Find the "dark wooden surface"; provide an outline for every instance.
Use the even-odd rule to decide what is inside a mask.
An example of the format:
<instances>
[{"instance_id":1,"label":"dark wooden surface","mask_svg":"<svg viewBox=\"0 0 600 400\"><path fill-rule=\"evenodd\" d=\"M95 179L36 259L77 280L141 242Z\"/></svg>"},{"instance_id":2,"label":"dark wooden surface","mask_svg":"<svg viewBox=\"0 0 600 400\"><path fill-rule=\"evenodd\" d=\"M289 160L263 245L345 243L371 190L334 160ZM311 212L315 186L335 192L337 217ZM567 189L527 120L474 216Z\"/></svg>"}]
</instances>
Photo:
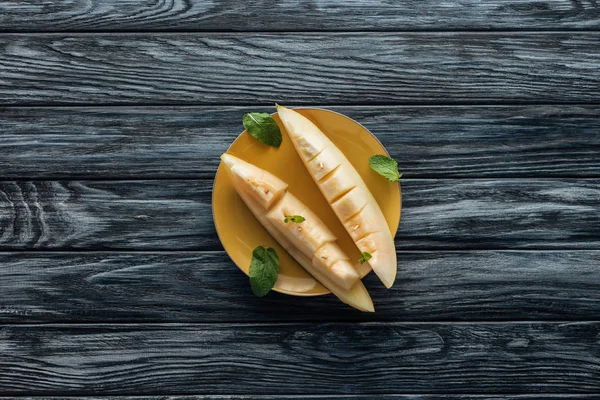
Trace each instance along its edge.
<instances>
[{"instance_id":1,"label":"dark wooden surface","mask_svg":"<svg viewBox=\"0 0 600 400\"><path fill-rule=\"evenodd\" d=\"M283 1L261 0L246 2L231 0L208 1L198 0L74 0L63 2L41 2L37 0L5 0L0 18L0 28L8 32L46 31L176 31L180 30L203 31L300 31L315 30L319 31L354 30L449 30L472 29L598 29L600 25L600 13L596 0L505 0L463 0L459 1L415 0L394 1L376 0L361 1L353 0L312 0Z\"/></svg>"},{"instance_id":2,"label":"dark wooden surface","mask_svg":"<svg viewBox=\"0 0 600 400\"><path fill-rule=\"evenodd\" d=\"M305 1L101 0L46 1L0 0L0 396L34 399L172 400L329 399L476 400L600 399L600 4L594 0ZM274 101L293 106L325 107L351 116L375 133L401 166L404 213L396 240L399 272L397 284L388 291L370 274L365 280L378 312L366 315L345 307L331 296L300 298L273 293L261 299L251 295L246 278L228 259L216 237L211 210L211 188L219 156L242 130L241 116L248 111L272 111Z\"/></svg>"},{"instance_id":3,"label":"dark wooden surface","mask_svg":"<svg viewBox=\"0 0 600 400\"><path fill-rule=\"evenodd\" d=\"M600 102L600 77L598 73L600 32L576 33L517 33L513 32L491 33L472 32L432 33L349 32L337 33L200 33L56 34L3 35L0 39L0 103L17 105L24 104L241 104L272 105L277 101L292 105L434 103L560 103Z\"/></svg>"},{"instance_id":4,"label":"dark wooden surface","mask_svg":"<svg viewBox=\"0 0 600 400\"><path fill-rule=\"evenodd\" d=\"M376 305L376 314L364 314L347 307L332 296L301 298L273 293L263 299L256 298L250 291L246 277L233 266L224 252L39 252L26 254L10 252L0 254L0 293L0 323L72 323L105 321L114 323L177 322L209 323L289 321L498 321L565 321L600 320L598 301L600 294L600 251L513 251L399 251L398 258L400 279L390 290L385 289L371 274L364 279Z\"/></svg>"},{"instance_id":5,"label":"dark wooden surface","mask_svg":"<svg viewBox=\"0 0 600 400\"><path fill-rule=\"evenodd\" d=\"M600 349L598 345L600 323L538 323L468 324L353 323L329 324L270 324L138 325L102 326L70 325L33 327L27 325L2 328L0 336L6 348L0 366L0 379L7 394L55 393L81 395L92 394L186 394L192 392L230 394L252 391L256 394L282 393L301 394L308 392L323 394L367 393L372 394L403 393L480 393L569 391L575 393L600 392Z\"/></svg>"},{"instance_id":6,"label":"dark wooden surface","mask_svg":"<svg viewBox=\"0 0 600 400\"><path fill-rule=\"evenodd\" d=\"M257 107L214 106L188 107L21 107L0 109L0 168L5 178L82 179L136 179L147 178L212 179L219 162L218 157L243 129L239 116L257 109L271 111L270 105ZM498 177L503 178L596 177L600 176L600 106L561 105L505 106L470 106L327 106L332 110L348 115L376 133L378 138L400 165L404 178L469 178Z\"/></svg>"}]
</instances>

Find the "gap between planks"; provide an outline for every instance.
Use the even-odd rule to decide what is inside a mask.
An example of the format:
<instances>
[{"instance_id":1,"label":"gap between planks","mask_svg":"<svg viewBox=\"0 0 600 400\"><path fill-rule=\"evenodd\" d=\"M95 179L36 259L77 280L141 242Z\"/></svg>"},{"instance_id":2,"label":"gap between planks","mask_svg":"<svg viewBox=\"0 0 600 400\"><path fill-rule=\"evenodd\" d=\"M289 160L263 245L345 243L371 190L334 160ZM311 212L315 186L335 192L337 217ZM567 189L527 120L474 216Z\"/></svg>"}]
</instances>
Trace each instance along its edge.
<instances>
[{"instance_id":1,"label":"gap between planks","mask_svg":"<svg viewBox=\"0 0 600 400\"><path fill-rule=\"evenodd\" d=\"M475 103L468 102L460 103L454 102L450 103L429 101L415 104L400 102L376 102L362 103L358 102L348 104L337 102L329 103L325 102L311 103L298 102L285 104L292 108L311 108L336 107L370 109L376 110L382 107L405 108L460 108L464 107L475 108L503 108L537 106L600 106L600 101L579 101L565 102L541 101L537 102L533 101L522 102L515 100L504 102L491 102L479 101ZM6 104L0 103L0 109L17 109L46 108L56 110L81 109L109 108L122 109L169 108L186 109L220 107L229 108L274 107L274 103L264 103L260 102L250 103L213 102L207 103L190 102L185 104L163 103L158 102L146 103L105 103L62 103L58 104L50 103L14 104L15 103Z\"/></svg>"},{"instance_id":2,"label":"gap between planks","mask_svg":"<svg viewBox=\"0 0 600 400\"><path fill-rule=\"evenodd\" d=\"M463 34L534 34L538 35L551 34L580 33L588 33L595 34L600 33L600 28L580 28L542 29L523 27L522 28L500 29L496 28L482 29L422 28L402 29L392 28L346 29L317 30L313 29L289 29L283 30L279 29L267 30L222 30L218 29L202 30L180 29L175 28L171 29L141 30L132 29L110 30L55 30L49 31L0 29L0 35L13 36L41 35L45 36L62 35L110 35L114 36L144 34L179 35L183 34L198 35L219 35L228 34L232 35L259 34L315 34L322 35L329 34L333 35L342 34L363 34L389 33L426 35Z\"/></svg>"},{"instance_id":3,"label":"gap between planks","mask_svg":"<svg viewBox=\"0 0 600 400\"><path fill-rule=\"evenodd\" d=\"M305 102L286 103L290 108L307 107L315 108L332 107L369 107L374 109L384 107L445 107L449 108L456 107L478 107L482 108L489 107L544 106L595 106L600 105L600 101L554 101L550 100L538 101L534 100L528 101L511 100L487 101L483 100L475 103L469 101L455 100L450 102L444 101L409 101L385 102L374 100L366 104L358 102L342 103L338 101L330 103L321 101L317 103ZM57 109L80 108L131 108L184 107L274 107L274 103L218 102L201 103L193 102L170 102L166 103L154 102L143 103L129 102L125 103L119 102L108 102L94 103L76 102L45 103L40 102L24 103L0 103L0 109L19 108L23 109L32 108L50 108Z\"/></svg>"},{"instance_id":4,"label":"gap between planks","mask_svg":"<svg viewBox=\"0 0 600 400\"><path fill-rule=\"evenodd\" d=\"M129 253L136 254L141 254L145 253L150 254L187 253L219 253L224 252L223 248L192 249L188 248L178 248L174 247L167 250L163 249L142 249L120 248L115 247L94 249L92 248L58 248L50 250L46 249L26 248L13 247L0 248L0 254L30 254L34 253L38 254L65 253L83 254L90 253L102 253L107 254L114 253L125 254ZM449 253L472 252L553 252L558 253L567 251L572 252L600 251L600 247L592 246L579 246L575 247L571 246L549 248L528 246L526 249L503 247L462 247L454 249L450 248L439 248L434 247L430 248L424 247L407 251L398 249L397 253Z\"/></svg>"},{"instance_id":5,"label":"gap between planks","mask_svg":"<svg viewBox=\"0 0 600 400\"><path fill-rule=\"evenodd\" d=\"M600 319L562 320L481 320L473 321L451 320L439 320L434 321L428 320L421 321L381 320L368 321L348 320L337 320L332 321L303 319L304 320L278 320L274 322L229 321L177 322L139 322L135 323L127 322L99 321L95 322L83 321L77 321L64 323L50 322L46 323L42 322L33 323L5 322L0 323L0 327L6 327L17 326L23 328L33 328L37 327L52 328L79 328L84 327L97 328L101 327L107 329L129 327L160 328L191 328L197 326L225 327L232 325L239 327L252 327L256 326L267 327L282 327L312 325L359 325L363 326L376 325L387 325L392 324L406 326L430 326L447 325L451 326L504 325L560 325L564 326L569 325L594 324L600 323Z\"/></svg>"},{"instance_id":6,"label":"gap between planks","mask_svg":"<svg viewBox=\"0 0 600 400\"><path fill-rule=\"evenodd\" d=\"M220 249L197 250L191 249L172 250L156 249L158 250L146 249L126 249L120 250L116 249L68 249L64 248L52 249L34 249L0 250L0 253L7 254L33 253L40 254L66 253L83 254L109 254L113 253L126 254L147 254L152 255L169 254L175 252L185 254L224 254L226 250ZM397 254L423 254L446 253L462 253L471 252L475 253L486 252L517 252L521 253L544 252L552 252L559 253L567 250L570 251L595 252L600 251L600 249L576 249L544 248L520 248L515 249L505 248L483 248L479 247L473 248L461 248L455 249L438 249L440 248L407 250L401 249L396 251Z\"/></svg>"},{"instance_id":7,"label":"gap between planks","mask_svg":"<svg viewBox=\"0 0 600 400\"><path fill-rule=\"evenodd\" d=\"M93 182L157 182L165 181L172 182L207 182L214 181L215 177L196 177L198 178L181 177L176 175L170 176L162 176L154 178L150 177L139 178L125 177L116 177L112 178L109 176L91 177L74 175L69 175L62 177L28 177L0 176L0 184L12 182L62 182L66 181ZM450 178L424 174L413 177L402 177L399 182L401 186L403 181L458 181L462 182L467 181L525 181L529 180L542 181L554 181L571 180L581 182L598 180L600 177L600 173L597 175L591 175L583 177L573 176L548 177L528 176L521 176L513 177L509 175L505 176L487 177L472 177L458 178L454 177Z\"/></svg>"}]
</instances>

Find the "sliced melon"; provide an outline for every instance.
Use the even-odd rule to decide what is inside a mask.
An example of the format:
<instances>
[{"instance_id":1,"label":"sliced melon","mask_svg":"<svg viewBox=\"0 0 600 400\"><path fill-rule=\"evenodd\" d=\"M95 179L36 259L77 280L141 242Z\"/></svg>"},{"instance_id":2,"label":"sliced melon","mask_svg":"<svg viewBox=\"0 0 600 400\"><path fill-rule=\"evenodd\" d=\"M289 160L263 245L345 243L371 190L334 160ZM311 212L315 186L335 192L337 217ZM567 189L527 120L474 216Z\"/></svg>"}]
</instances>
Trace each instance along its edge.
<instances>
[{"instance_id":1,"label":"sliced melon","mask_svg":"<svg viewBox=\"0 0 600 400\"><path fill-rule=\"evenodd\" d=\"M237 162L238 158L224 153L221 158L228 171L230 171L230 176L236 189L245 191L250 197L266 210L270 208L278 198L286 192L288 185L277 177L249 163L241 163Z\"/></svg>"},{"instance_id":2,"label":"sliced melon","mask_svg":"<svg viewBox=\"0 0 600 400\"><path fill-rule=\"evenodd\" d=\"M274 226L308 257L312 257L318 249L327 243L333 242L337 239L333 233L329 230L319 218L294 196L287 191L283 196L266 214L266 216ZM305 221L301 223L285 222L286 216L293 216L298 215L304 217Z\"/></svg>"},{"instance_id":3,"label":"sliced melon","mask_svg":"<svg viewBox=\"0 0 600 400\"><path fill-rule=\"evenodd\" d=\"M288 191L285 183L270 173L231 155L223 154L221 158L237 192L254 215L268 231L301 266L342 301L347 304L362 311L374 312L373 303L356 270L349 262L347 256L335 242L336 238L320 219L299 200ZM290 215L302 215L305 219L303 223L284 222L285 217Z\"/></svg>"},{"instance_id":4,"label":"sliced melon","mask_svg":"<svg viewBox=\"0 0 600 400\"><path fill-rule=\"evenodd\" d=\"M317 185L348 232L361 252L369 252L373 257L369 260L369 264L386 287L391 287L395 281L397 265L394 241L386 220L377 202L354 167L340 150L318 127L307 118L295 111L281 106L277 106L279 116L285 127L294 146ZM373 233L369 246L365 246L367 242L361 239ZM374 256L375 251L378 255Z\"/></svg>"},{"instance_id":5,"label":"sliced melon","mask_svg":"<svg viewBox=\"0 0 600 400\"><path fill-rule=\"evenodd\" d=\"M349 261L346 255L340 247L335 242L329 242L320 247L314 254L313 261L313 265L318 265L323 270L330 270L333 276L342 278L337 280L336 283L349 290L348 282L359 279L359 274Z\"/></svg>"}]
</instances>

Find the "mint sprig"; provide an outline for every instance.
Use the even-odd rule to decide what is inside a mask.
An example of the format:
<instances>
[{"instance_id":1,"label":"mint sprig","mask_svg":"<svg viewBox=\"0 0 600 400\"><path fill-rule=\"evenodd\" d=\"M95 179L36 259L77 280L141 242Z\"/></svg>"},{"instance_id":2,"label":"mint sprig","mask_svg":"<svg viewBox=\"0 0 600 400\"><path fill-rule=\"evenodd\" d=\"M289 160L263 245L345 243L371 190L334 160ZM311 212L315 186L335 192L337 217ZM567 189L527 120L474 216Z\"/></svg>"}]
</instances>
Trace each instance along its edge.
<instances>
[{"instance_id":1,"label":"mint sprig","mask_svg":"<svg viewBox=\"0 0 600 400\"><path fill-rule=\"evenodd\" d=\"M393 159L384 155L374 155L369 158L369 164L372 169L379 174L383 176L387 179L393 182L397 182L402 175L398 171L398 163Z\"/></svg>"},{"instance_id":2,"label":"mint sprig","mask_svg":"<svg viewBox=\"0 0 600 400\"><path fill-rule=\"evenodd\" d=\"M285 216L284 221L284 223L292 222L295 223L301 223L305 221L305 218L299 215L293 215L289 216Z\"/></svg>"},{"instance_id":3,"label":"mint sprig","mask_svg":"<svg viewBox=\"0 0 600 400\"><path fill-rule=\"evenodd\" d=\"M279 258L276 252L273 248L263 246L259 246L254 249L249 271L249 278L252 292L259 297L265 296L273 287L277 279L279 266Z\"/></svg>"},{"instance_id":4,"label":"mint sprig","mask_svg":"<svg viewBox=\"0 0 600 400\"><path fill-rule=\"evenodd\" d=\"M361 255L359 259L359 262L361 265L368 261L372 258L372 255L370 253L366 252L361 252Z\"/></svg>"},{"instance_id":5,"label":"mint sprig","mask_svg":"<svg viewBox=\"0 0 600 400\"><path fill-rule=\"evenodd\" d=\"M266 113L248 113L244 115L242 120L244 127L250 135L262 143L269 146L279 147L282 141L282 135L278 125L270 114Z\"/></svg>"}]
</instances>

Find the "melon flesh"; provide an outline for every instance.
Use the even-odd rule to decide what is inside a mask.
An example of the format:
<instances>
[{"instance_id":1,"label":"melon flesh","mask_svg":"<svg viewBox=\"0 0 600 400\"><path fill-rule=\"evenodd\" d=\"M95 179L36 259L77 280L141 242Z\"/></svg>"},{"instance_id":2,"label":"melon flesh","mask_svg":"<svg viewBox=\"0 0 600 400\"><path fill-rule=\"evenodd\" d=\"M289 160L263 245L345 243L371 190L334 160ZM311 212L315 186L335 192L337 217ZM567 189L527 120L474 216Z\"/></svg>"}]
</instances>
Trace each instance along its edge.
<instances>
[{"instance_id":1,"label":"melon flesh","mask_svg":"<svg viewBox=\"0 0 600 400\"><path fill-rule=\"evenodd\" d=\"M341 248L335 242L336 238L320 219L299 200L289 192L285 183L270 173L231 155L224 154L220 157L236 191L253 214L265 228L296 261L310 274L343 302L362 311L374 312L373 303L355 268ZM300 215L306 219L303 223L284 222L285 216Z\"/></svg>"},{"instance_id":2,"label":"melon flesh","mask_svg":"<svg viewBox=\"0 0 600 400\"><path fill-rule=\"evenodd\" d=\"M395 244L387 222L377 202L356 170L339 148L310 120L294 110L277 105L278 114L295 148L313 179L352 238L360 251L370 253L373 257L367 262L386 287L391 287L395 281L397 266ZM364 236L373 234L367 247ZM364 160L367 162L368 154ZM374 252L379 253L375 257Z\"/></svg>"},{"instance_id":3,"label":"melon flesh","mask_svg":"<svg viewBox=\"0 0 600 400\"><path fill-rule=\"evenodd\" d=\"M307 257L312 257L317 250L326 243L333 242L337 239L334 235L321 221L314 213L305 207L303 203L290 193L286 192L283 196L266 214L271 223L299 249L302 250ZM299 224L291 222L285 223L285 216L299 215L304 217L305 221Z\"/></svg>"},{"instance_id":4,"label":"melon flesh","mask_svg":"<svg viewBox=\"0 0 600 400\"><path fill-rule=\"evenodd\" d=\"M274 203L287 189L287 184L275 176L262 169L248 163L240 163L236 157L224 154L221 158L231 178L236 191L242 190L260 206L265 209L271 208Z\"/></svg>"}]
</instances>

